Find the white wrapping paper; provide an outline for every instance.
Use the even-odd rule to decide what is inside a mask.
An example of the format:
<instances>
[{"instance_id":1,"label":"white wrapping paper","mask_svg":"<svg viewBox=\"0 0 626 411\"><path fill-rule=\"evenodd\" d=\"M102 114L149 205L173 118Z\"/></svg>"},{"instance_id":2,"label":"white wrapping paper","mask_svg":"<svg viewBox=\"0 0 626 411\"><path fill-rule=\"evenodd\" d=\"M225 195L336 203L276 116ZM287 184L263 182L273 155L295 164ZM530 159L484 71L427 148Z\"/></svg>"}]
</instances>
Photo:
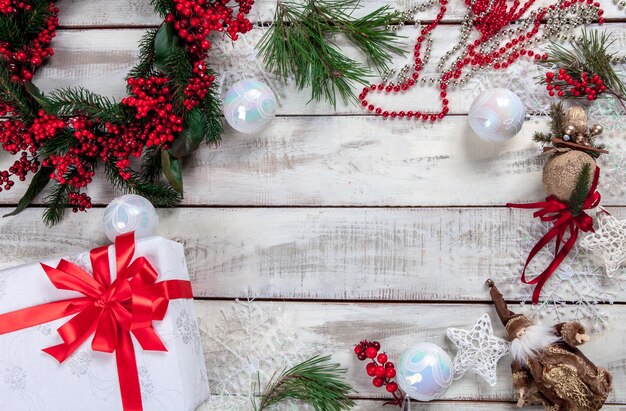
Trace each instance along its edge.
<instances>
[{"instance_id":1,"label":"white wrapping paper","mask_svg":"<svg viewBox=\"0 0 626 411\"><path fill-rule=\"evenodd\" d=\"M91 337L62 364L40 350L63 342L55 331L71 317L27 329L0 335L0 410L21 411L113 411L122 409L115 355L91 351ZM180 411L195 410L209 395L208 381L192 299L171 300L164 320L154 322L155 329L169 352L143 351L133 336L144 411ZM83 296L78 293L56 289L41 268L40 262L56 267L59 257L38 262L0 271L0 314L49 302ZM159 274L157 281L177 279L189 280L182 244L160 238L154 237L136 241L135 257L145 256ZM64 258L92 272L88 252ZM115 278L114 253L111 246L109 250L112 277Z\"/></svg>"}]
</instances>

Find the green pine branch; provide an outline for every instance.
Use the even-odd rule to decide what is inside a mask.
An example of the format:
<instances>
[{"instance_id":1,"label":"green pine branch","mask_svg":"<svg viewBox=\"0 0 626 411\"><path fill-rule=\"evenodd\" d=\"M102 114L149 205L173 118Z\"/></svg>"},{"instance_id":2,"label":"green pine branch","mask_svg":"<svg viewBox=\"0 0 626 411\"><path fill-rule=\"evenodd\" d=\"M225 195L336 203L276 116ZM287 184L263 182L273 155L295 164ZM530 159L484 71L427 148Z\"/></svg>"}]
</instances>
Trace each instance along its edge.
<instances>
[{"instance_id":1,"label":"green pine branch","mask_svg":"<svg viewBox=\"0 0 626 411\"><path fill-rule=\"evenodd\" d=\"M253 402L254 411L262 411L267 410L272 406L287 400L296 400L311 406L317 411L333 411L350 410L355 404L347 395L352 391L352 387L344 382L342 375L346 370L340 368L339 364L330 363L331 356L316 356L293 367L272 378L261 395L259 403Z\"/></svg>"},{"instance_id":2,"label":"green pine branch","mask_svg":"<svg viewBox=\"0 0 626 411\"><path fill-rule=\"evenodd\" d=\"M193 75L193 67L186 49L181 47L176 47L167 58L165 62L167 73L171 79L169 83L172 90L174 106L180 114L184 108L183 103L187 98L184 91L188 84L190 79Z\"/></svg>"},{"instance_id":3,"label":"green pine branch","mask_svg":"<svg viewBox=\"0 0 626 411\"><path fill-rule=\"evenodd\" d=\"M335 106L339 97L345 103L358 100L353 91L355 84L368 84L367 77L371 73L368 68L347 57L333 42L333 38L338 35L344 35L355 45L363 50L371 64L379 70L384 70L394 54L402 54L402 49L398 46L396 34L385 30L387 25L399 19L399 15L386 7L378 9L366 16L358 19L351 18L351 14L359 5L359 0L305 0L301 3L279 0L272 25L257 45L267 70L283 78L293 78L299 90L310 86L313 101L324 99Z\"/></svg>"},{"instance_id":4,"label":"green pine branch","mask_svg":"<svg viewBox=\"0 0 626 411\"><path fill-rule=\"evenodd\" d=\"M126 78L146 78L157 73L154 67L155 55L155 40L158 29L149 29L141 38L139 42L138 52L139 54L139 63L130 70Z\"/></svg>"},{"instance_id":5,"label":"green pine branch","mask_svg":"<svg viewBox=\"0 0 626 411\"><path fill-rule=\"evenodd\" d=\"M140 178L148 182L153 182L157 180L161 175L162 171L161 154L161 149L158 147L151 147L145 149L142 156L141 161L141 165Z\"/></svg>"},{"instance_id":6,"label":"green pine branch","mask_svg":"<svg viewBox=\"0 0 626 411\"><path fill-rule=\"evenodd\" d=\"M149 181L143 178L140 173L131 170L131 179L125 180L120 176L117 168L114 164L106 163L105 168L106 176L113 186L124 193L129 193L141 195L150 201L154 206L169 207L176 207L182 200L182 195L167 184L156 181Z\"/></svg>"},{"instance_id":7,"label":"green pine branch","mask_svg":"<svg viewBox=\"0 0 626 411\"><path fill-rule=\"evenodd\" d=\"M69 88L53 90L46 98L46 110L58 116L71 116L79 114L85 115L96 118L102 122L108 122L118 124L134 120L129 111L121 104L115 102L107 97L99 95L81 87L74 88L69 86Z\"/></svg>"},{"instance_id":8,"label":"green pine branch","mask_svg":"<svg viewBox=\"0 0 626 411\"><path fill-rule=\"evenodd\" d=\"M37 153L39 157L45 159L49 157L54 154L63 154L67 152L77 141L73 134L69 129L66 128L61 131L52 139L46 141L44 145L40 147Z\"/></svg>"},{"instance_id":9,"label":"green pine branch","mask_svg":"<svg viewBox=\"0 0 626 411\"><path fill-rule=\"evenodd\" d=\"M46 208L43 215L44 222L47 226L52 227L61 221L65 213L69 198L69 194L71 190L68 184L60 184L56 181L45 200Z\"/></svg>"},{"instance_id":10,"label":"green pine branch","mask_svg":"<svg viewBox=\"0 0 626 411\"><path fill-rule=\"evenodd\" d=\"M534 132L532 139L535 142L543 144L547 144L551 143L553 137L549 134L541 132Z\"/></svg>"},{"instance_id":11,"label":"green pine branch","mask_svg":"<svg viewBox=\"0 0 626 411\"><path fill-rule=\"evenodd\" d=\"M222 110L218 93L217 86L214 82L210 87L205 97L201 103L201 108L207 120L207 132L204 139L206 143L217 143L221 138L223 131L222 114Z\"/></svg>"},{"instance_id":12,"label":"green pine branch","mask_svg":"<svg viewBox=\"0 0 626 411\"><path fill-rule=\"evenodd\" d=\"M552 137L562 137L564 133L565 127L565 112L562 103L558 102L560 103L551 104L549 113L550 119L550 128Z\"/></svg>"},{"instance_id":13,"label":"green pine branch","mask_svg":"<svg viewBox=\"0 0 626 411\"><path fill-rule=\"evenodd\" d=\"M156 12L160 14L161 17L165 17L168 14L173 10L175 10L175 5L174 1L170 0L150 0L150 2L153 6Z\"/></svg>"},{"instance_id":14,"label":"green pine branch","mask_svg":"<svg viewBox=\"0 0 626 411\"><path fill-rule=\"evenodd\" d=\"M583 167L577 178L575 187L568 202L568 206L571 213L575 216L579 215L583 210L583 206L589 194L590 185L592 177L592 168L590 164L586 163Z\"/></svg>"},{"instance_id":15,"label":"green pine branch","mask_svg":"<svg viewBox=\"0 0 626 411\"><path fill-rule=\"evenodd\" d=\"M26 11L22 10L18 12L9 14L0 14L0 42L8 42L13 51L23 48L24 45L35 39L51 15L49 8L50 0L30 0L31 11Z\"/></svg>"}]
</instances>

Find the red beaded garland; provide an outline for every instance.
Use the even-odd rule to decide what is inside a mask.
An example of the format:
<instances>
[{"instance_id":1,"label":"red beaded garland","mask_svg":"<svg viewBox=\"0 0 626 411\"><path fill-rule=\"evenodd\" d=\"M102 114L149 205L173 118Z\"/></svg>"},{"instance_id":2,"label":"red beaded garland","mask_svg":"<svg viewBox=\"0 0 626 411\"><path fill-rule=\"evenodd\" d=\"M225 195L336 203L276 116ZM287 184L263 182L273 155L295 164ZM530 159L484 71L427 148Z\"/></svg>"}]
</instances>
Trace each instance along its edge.
<instances>
[{"instance_id":1,"label":"red beaded garland","mask_svg":"<svg viewBox=\"0 0 626 411\"><path fill-rule=\"evenodd\" d=\"M508 6L506 0L465 0L466 5L471 9L476 18L472 24L482 36L468 44L460 59L453 68L443 73L439 79L441 110L437 113L424 113L420 111L389 111L377 106L367 99L369 92L397 93L406 91L416 85L423 67L421 52L422 46L427 37L441 22L447 10L447 0L439 0L440 6L439 11L435 19L421 30L414 47L414 59L413 72L407 81L401 84L391 85L383 83L379 84L372 84L368 87L364 87L359 97L362 102L362 106L385 118L403 118L434 122L443 119L449 111L449 102L447 94L447 83L451 80L460 78L464 68L469 66L483 67L491 65L495 69L505 69L521 57L525 57L536 60L547 60L548 55L524 48L524 44L538 33L542 18L551 10L555 10L556 6L552 5L538 9L531 28L527 33L511 39L495 51L487 53L478 52L478 48L499 33L503 28L521 17L533 4L536 0L527 0L522 6L519 0L514 0L512 4ZM604 23L603 10L599 8L600 4L591 0L579 0L597 8L598 24ZM576 0L559 3L561 10L576 7Z\"/></svg>"}]
</instances>

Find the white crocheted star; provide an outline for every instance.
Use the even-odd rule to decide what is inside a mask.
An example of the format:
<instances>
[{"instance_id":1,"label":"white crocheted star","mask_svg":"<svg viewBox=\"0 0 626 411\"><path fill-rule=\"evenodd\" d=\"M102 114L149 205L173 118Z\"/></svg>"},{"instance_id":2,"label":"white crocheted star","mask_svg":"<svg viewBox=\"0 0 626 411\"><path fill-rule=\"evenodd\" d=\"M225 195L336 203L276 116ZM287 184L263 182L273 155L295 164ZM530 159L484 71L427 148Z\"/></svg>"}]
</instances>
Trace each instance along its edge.
<instances>
[{"instance_id":1,"label":"white crocheted star","mask_svg":"<svg viewBox=\"0 0 626 411\"><path fill-rule=\"evenodd\" d=\"M446 332L449 339L457 346L458 350L453 363L455 373L454 378L458 379L462 377L466 371L474 372L486 380L491 386L495 386L497 381L496 370L497 364L500 359L509 352L509 343L503 339L494 336L490 318L488 314L484 313L469 331L464 329L448 328Z\"/></svg>"},{"instance_id":2,"label":"white crocheted star","mask_svg":"<svg viewBox=\"0 0 626 411\"><path fill-rule=\"evenodd\" d=\"M605 267L607 276L612 277L626 261L626 220L619 220L611 215L604 213L598 213L598 220L599 227L596 232L588 235L580 241L580 246L591 252L594 256L602 259Z\"/></svg>"}]
</instances>

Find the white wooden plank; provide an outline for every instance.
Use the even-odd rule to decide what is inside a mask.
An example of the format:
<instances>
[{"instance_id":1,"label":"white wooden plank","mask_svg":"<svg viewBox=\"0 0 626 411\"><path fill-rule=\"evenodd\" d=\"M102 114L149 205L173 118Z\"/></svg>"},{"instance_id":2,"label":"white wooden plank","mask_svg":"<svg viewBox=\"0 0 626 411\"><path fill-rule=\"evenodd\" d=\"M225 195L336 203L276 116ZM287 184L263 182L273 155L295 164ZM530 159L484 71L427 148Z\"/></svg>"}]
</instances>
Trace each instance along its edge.
<instances>
[{"instance_id":1,"label":"white wooden plank","mask_svg":"<svg viewBox=\"0 0 626 411\"><path fill-rule=\"evenodd\" d=\"M78 0L61 0L56 3L61 8L60 23L65 26L97 26L108 25L118 26L159 25L162 20L157 16L148 0L110 0L106 2L98 2ZM275 0L256 0L252 15L255 20L267 21L271 19L276 2ZM445 22L458 22L463 18L466 9L462 0L453 0L448 3ZM608 20L621 19L625 18L625 11L614 2L602 2L602 7L605 11L604 17ZM363 7L355 12L354 16L362 16L383 5L377 0L362 0L361 3ZM404 10L412 5L422 3L406 0L391 0L384 3L400 10ZM439 8L432 8L417 15L417 19L433 20ZM540 0L530 9L553 3L547 0Z\"/></svg>"},{"instance_id":2,"label":"white wooden plank","mask_svg":"<svg viewBox=\"0 0 626 411\"><path fill-rule=\"evenodd\" d=\"M443 401L439 400L426 403L423 402L418 404L413 403L414 408L419 407L419 410L430 411L448 411L452 409L462 411L481 411L485 410L494 411L510 411L516 409L514 402L504 402L486 401L482 402L472 401ZM359 400L355 400L355 406L351 411L379 411L389 409L396 409L389 406L384 406L384 399L377 399ZM624 406L610 404L604 406L602 410L624 410ZM538 406L525 406L523 410L532 411L544 410ZM195 411L216 411L206 405L202 405Z\"/></svg>"},{"instance_id":3,"label":"white wooden plank","mask_svg":"<svg viewBox=\"0 0 626 411\"><path fill-rule=\"evenodd\" d=\"M364 372L364 363L357 360L352 350L355 343L364 338L379 341L392 361L413 344L420 342L431 342L439 345L453 356L456 348L445 338L445 330L450 327L470 328L483 313L489 313L492 318L495 335L504 337L504 328L498 321L492 305L434 304L345 304L331 303L274 302L257 304L275 304L283 313L282 319L293 326L292 330L297 341L303 344L320 344L327 348L324 353L333 354L333 359L348 369L346 376L361 397L370 398L383 398L387 392L372 386L370 377ZM583 353L598 365L606 367L613 374L613 390L608 399L608 403L626 403L625 345L624 338L626 331L623 321L615 321L608 330L600 334L591 333L592 341L582 347ZM467 400L512 401L514 397L511 381L509 357L505 357L497 367L498 385L491 387L479 377L469 373L454 383L444 395L442 400ZM230 301L199 301L196 305L206 359L222 353L224 348L209 339L222 310L229 310ZM622 318L626 314L624 305L608 307L615 318Z\"/></svg>"},{"instance_id":4,"label":"white wooden plank","mask_svg":"<svg viewBox=\"0 0 626 411\"><path fill-rule=\"evenodd\" d=\"M541 148L530 139L534 131L548 128L544 119L531 120L514 139L501 143L487 143L480 140L471 132L466 117L451 117L440 123L426 127L419 123L403 121L387 121L377 117L340 117L281 117L274 120L269 127L257 135L236 134L228 128L219 147L202 146L194 155L184 160L185 205L250 206L398 206L503 205L508 202L531 202L545 198L541 178L543 158L540 154ZM99 175L87 190L97 204L107 204L115 195L110 185ZM0 203L15 204L26 189L26 184L18 184L9 191L0 193ZM608 205L626 205L626 194L619 193L603 193L603 204ZM12 159L4 152L0 157L0 169L7 168Z\"/></svg>"},{"instance_id":5,"label":"white wooden plank","mask_svg":"<svg viewBox=\"0 0 626 411\"><path fill-rule=\"evenodd\" d=\"M55 56L36 75L35 82L42 90L47 91L62 87L81 86L101 94L120 99L126 95L124 78L137 59L137 44L145 30L139 29L109 30L60 30L54 42ZM369 111L363 109L360 105L339 103L336 109L324 101L311 103L309 90L298 91L294 85L290 84L281 91L278 115L345 114L371 115ZM417 110L435 112L441 110L438 85L427 84L418 86L407 92L392 95L371 93L368 98L371 102L390 110ZM458 41L459 33L459 25L443 25L434 32L435 41L430 62L423 71L422 77L434 77L436 73L436 65L440 57ZM466 114L473 99L472 94L468 89L455 87L449 90L450 114ZM608 24L607 29L615 34L614 50L626 49L626 23ZM341 39L336 42L347 55L359 61L365 61L362 53ZM404 48L411 51L418 31L414 28L405 29ZM410 62L409 56L397 58L397 69ZM250 34L250 41L254 43L259 39L264 29ZM362 86L355 85L355 90L358 95ZM380 81L372 76L372 81ZM537 90L542 88L537 85Z\"/></svg>"},{"instance_id":6,"label":"white wooden plank","mask_svg":"<svg viewBox=\"0 0 626 411\"><path fill-rule=\"evenodd\" d=\"M158 234L184 242L196 297L224 298L317 299L327 300L484 301L490 299L483 282L488 278L501 279L520 270L524 247L531 248L520 229L531 225L531 212L505 210L500 208L435 209L222 209L181 208L174 210L159 210L161 221ZM39 220L41 210L28 210L18 217L0 219L0 269L60 254L71 254L107 243L100 225L103 209L95 210L71 216L54 228L46 229ZM521 300L532 290L519 283L508 286L502 283L502 289L508 299ZM612 208L611 212L619 218L626 218L626 208ZM616 294L616 301L626 302L626 289Z\"/></svg>"}]
</instances>

